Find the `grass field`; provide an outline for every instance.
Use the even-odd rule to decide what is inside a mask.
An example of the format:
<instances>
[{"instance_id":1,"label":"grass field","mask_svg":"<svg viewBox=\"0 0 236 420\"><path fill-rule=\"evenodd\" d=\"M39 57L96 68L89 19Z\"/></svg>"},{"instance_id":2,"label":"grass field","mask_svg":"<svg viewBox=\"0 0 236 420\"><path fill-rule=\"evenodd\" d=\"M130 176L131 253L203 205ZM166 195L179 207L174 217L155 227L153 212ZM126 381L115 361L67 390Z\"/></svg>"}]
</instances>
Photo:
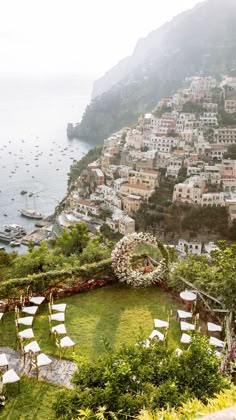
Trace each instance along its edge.
<instances>
[{"instance_id":1,"label":"grass field","mask_svg":"<svg viewBox=\"0 0 236 420\"><path fill-rule=\"evenodd\" d=\"M0 409L0 420L52 420L53 418L52 402L60 388L57 386L43 382L37 382L35 379L21 378L20 385L20 391L17 390L17 384L11 384L7 385L7 391L5 394L7 397L5 408Z\"/></svg>"},{"instance_id":2,"label":"grass field","mask_svg":"<svg viewBox=\"0 0 236 420\"><path fill-rule=\"evenodd\" d=\"M175 320L175 315L178 304L170 295L159 288L155 286L147 288L134 289L127 286L122 286L117 284L70 297L57 301L67 303L66 318L65 326L66 324L67 334L76 342L75 352L80 355L89 358L94 358L101 354L105 350L103 342L103 336L109 341L111 348L115 349L122 343L130 344L134 343L141 333L146 339L153 329L153 318L167 319L168 310L173 309L173 318L170 323L169 340L169 344L178 346L180 335L179 325ZM42 305L34 321L33 328L36 338L43 352L56 355L55 351L54 338L49 336L48 315L48 310L47 305ZM16 344L15 337L14 313L8 313L4 315L4 321L0 326L0 345L15 348ZM72 350L67 350L65 357L72 358Z\"/></svg>"},{"instance_id":3,"label":"grass field","mask_svg":"<svg viewBox=\"0 0 236 420\"><path fill-rule=\"evenodd\" d=\"M66 326L68 335L76 342L75 353L89 359L96 358L106 350L103 343L103 336L110 344L111 348L116 349L123 343L134 344L141 333L146 339L154 328L153 318L167 319L169 309L173 309L173 316L170 323L169 340L169 345L179 347L180 332L179 325L175 319L176 309L181 306L167 293L155 286L147 288L136 289L117 284L63 299L56 303L63 302L67 303L66 318ZM5 408L0 411L0 419L9 420L30 420L53 419L52 401L60 388L44 382L38 382L32 379L21 378L20 389L18 394L16 384L10 384L7 388L7 400ZM48 314L48 305L42 305L35 319L33 326L35 337L44 353L56 355L53 337L49 337ZM0 326L0 346L16 347L14 313L5 313L3 322ZM72 351L67 351L66 357L72 358Z\"/></svg>"}]
</instances>

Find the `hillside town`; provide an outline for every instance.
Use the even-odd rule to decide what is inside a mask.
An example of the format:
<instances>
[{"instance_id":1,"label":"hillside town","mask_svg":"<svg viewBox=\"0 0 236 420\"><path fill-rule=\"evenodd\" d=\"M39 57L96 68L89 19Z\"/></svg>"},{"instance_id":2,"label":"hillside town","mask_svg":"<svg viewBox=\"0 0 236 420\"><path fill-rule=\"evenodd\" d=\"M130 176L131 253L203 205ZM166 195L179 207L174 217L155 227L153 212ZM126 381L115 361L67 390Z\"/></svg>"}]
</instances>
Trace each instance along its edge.
<instances>
[{"instance_id":1,"label":"hillside town","mask_svg":"<svg viewBox=\"0 0 236 420\"><path fill-rule=\"evenodd\" d=\"M183 203L194 206L227 207L230 222L236 219L236 159L224 158L230 146L236 144L236 125L228 124L227 116L233 116L236 111L236 77L224 77L220 83L212 77L192 77L185 80L185 86L171 97L162 98L154 110L139 117L138 122L131 127L125 127L104 140L101 156L87 166L73 183L68 193L66 210L58 216L58 225L68 227L81 220L85 221L92 232L98 231L104 222L113 231L125 235L135 232L135 224L134 215L143 202L147 202L159 187L160 175L176 180L171 203ZM182 252L187 248L191 253L202 254L202 243L189 243L180 239L177 248ZM203 248L211 251L215 246L213 242ZM178 179L180 172L185 177L180 184ZM101 211L106 217L101 220Z\"/></svg>"}]
</instances>

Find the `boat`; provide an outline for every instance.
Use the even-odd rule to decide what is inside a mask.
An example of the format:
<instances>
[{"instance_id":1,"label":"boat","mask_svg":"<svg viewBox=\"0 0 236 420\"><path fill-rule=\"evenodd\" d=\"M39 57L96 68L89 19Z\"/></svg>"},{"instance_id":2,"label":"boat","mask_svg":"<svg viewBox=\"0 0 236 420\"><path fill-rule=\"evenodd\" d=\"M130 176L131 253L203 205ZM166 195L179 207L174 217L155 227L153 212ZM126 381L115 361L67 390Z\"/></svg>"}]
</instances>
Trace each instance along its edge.
<instances>
[{"instance_id":1,"label":"boat","mask_svg":"<svg viewBox=\"0 0 236 420\"><path fill-rule=\"evenodd\" d=\"M22 216L34 219L43 219L44 217L44 215L39 212L36 211L32 209L22 209L20 210L19 211L19 212Z\"/></svg>"},{"instance_id":2,"label":"boat","mask_svg":"<svg viewBox=\"0 0 236 420\"><path fill-rule=\"evenodd\" d=\"M26 198L26 208L24 209L19 210L19 212L22 216L33 219L43 219L45 216L41 213L37 211L36 210L36 205L35 196L33 193L34 203L34 209L28 209L27 204L27 195Z\"/></svg>"},{"instance_id":3,"label":"boat","mask_svg":"<svg viewBox=\"0 0 236 420\"><path fill-rule=\"evenodd\" d=\"M21 234L22 236L26 235L26 231L23 226L16 224L7 224L3 225L5 232L16 234Z\"/></svg>"},{"instance_id":4,"label":"boat","mask_svg":"<svg viewBox=\"0 0 236 420\"><path fill-rule=\"evenodd\" d=\"M25 195L27 192L28 191L22 190L20 194L23 195Z\"/></svg>"},{"instance_id":5,"label":"boat","mask_svg":"<svg viewBox=\"0 0 236 420\"><path fill-rule=\"evenodd\" d=\"M12 237L13 236L4 232L0 232L0 242L10 243L14 238Z\"/></svg>"},{"instance_id":6,"label":"boat","mask_svg":"<svg viewBox=\"0 0 236 420\"><path fill-rule=\"evenodd\" d=\"M17 241L11 241L10 244L11 247L17 247L21 246L21 243Z\"/></svg>"}]
</instances>

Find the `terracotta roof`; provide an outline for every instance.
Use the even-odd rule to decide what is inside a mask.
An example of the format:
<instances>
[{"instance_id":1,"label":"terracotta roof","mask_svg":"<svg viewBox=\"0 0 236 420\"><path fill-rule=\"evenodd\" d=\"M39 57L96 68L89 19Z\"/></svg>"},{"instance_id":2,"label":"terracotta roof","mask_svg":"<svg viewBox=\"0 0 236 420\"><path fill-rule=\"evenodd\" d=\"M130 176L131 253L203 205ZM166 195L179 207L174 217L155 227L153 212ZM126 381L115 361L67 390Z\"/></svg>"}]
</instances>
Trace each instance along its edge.
<instances>
[{"instance_id":1,"label":"terracotta roof","mask_svg":"<svg viewBox=\"0 0 236 420\"><path fill-rule=\"evenodd\" d=\"M145 172L144 173L156 174L157 176L159 173L159 172L154 170L150 170L146 169L148 170L144 170L139 173Z\"/></svg>"},{"instance_id":2,"label":"terracotta roof","mask_svg":"<svg viewBox=\"0 0 236 420\"><path fill-rule=\"evenodd\" d=\"M94 204L89 200L83 199L79 199L78 202L78 204L83 204L84 205L91 206Z\"/></svg>"},{"instance_id":3,"label":"terracotta roof","mask_svg":"<svg viewBox=\"0 0 236 420\"><path fill-rule=\"evenodd\" d=\"M136 184L126 183L124 184L123 184L121 188L126 187L137 189L144 190L151 190L151 188L147 186L139 184Z\"/></svg>"}]
</instances>

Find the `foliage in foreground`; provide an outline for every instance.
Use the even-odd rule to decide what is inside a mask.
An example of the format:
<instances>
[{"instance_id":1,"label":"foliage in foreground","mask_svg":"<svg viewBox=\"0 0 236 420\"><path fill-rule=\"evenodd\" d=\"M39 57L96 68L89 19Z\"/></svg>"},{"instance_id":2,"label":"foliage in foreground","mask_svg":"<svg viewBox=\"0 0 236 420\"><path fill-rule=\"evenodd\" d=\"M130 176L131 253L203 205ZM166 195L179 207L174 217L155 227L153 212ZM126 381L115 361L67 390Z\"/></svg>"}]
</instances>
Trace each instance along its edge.
<instances>
[{"instance_id":1,"label":"foliage in foreground","mask_svg":"<svg viewBox=\"0 0 236 420\"><path fill-rule=\"evenodd\" d=\"M144 410L141 413L137 418L137 420L190 420L198 418L207 414L213 413L236 405L236 387L232 386L231 388L224 391L216 395L215 398L208 399L206 405L197 399L192 399L187 402L183 404L183 406L177 409L173 408L150 413Z\"/></svg>"},{"instance_id":2,"label":"foliage in foreground","mask_svg":"<svg viewBox=\"0 0 236 420\"><path fill-rule=\"evenodd\" d=\"M197 398L204 402L216 393L221 391L227 385L227 381L222 377L219 371L219 362L209 347L207 338L197 334L193 338L191 346L178 357L174 350L169 350L159 342L148 348L144 346L141 339L136 346L124 346L115 353L108 351L105 356L93 362L85 362L78 360L78 369L73 378L75 389L71 391L67 390L60 393L54 406L56 417L62 419L84 418L97 419L96 413L102 408L105 419L127 419L138 414L143 409L153 411L169 407L177 407L191 398Z\"/></svg>"}]
</instances>

